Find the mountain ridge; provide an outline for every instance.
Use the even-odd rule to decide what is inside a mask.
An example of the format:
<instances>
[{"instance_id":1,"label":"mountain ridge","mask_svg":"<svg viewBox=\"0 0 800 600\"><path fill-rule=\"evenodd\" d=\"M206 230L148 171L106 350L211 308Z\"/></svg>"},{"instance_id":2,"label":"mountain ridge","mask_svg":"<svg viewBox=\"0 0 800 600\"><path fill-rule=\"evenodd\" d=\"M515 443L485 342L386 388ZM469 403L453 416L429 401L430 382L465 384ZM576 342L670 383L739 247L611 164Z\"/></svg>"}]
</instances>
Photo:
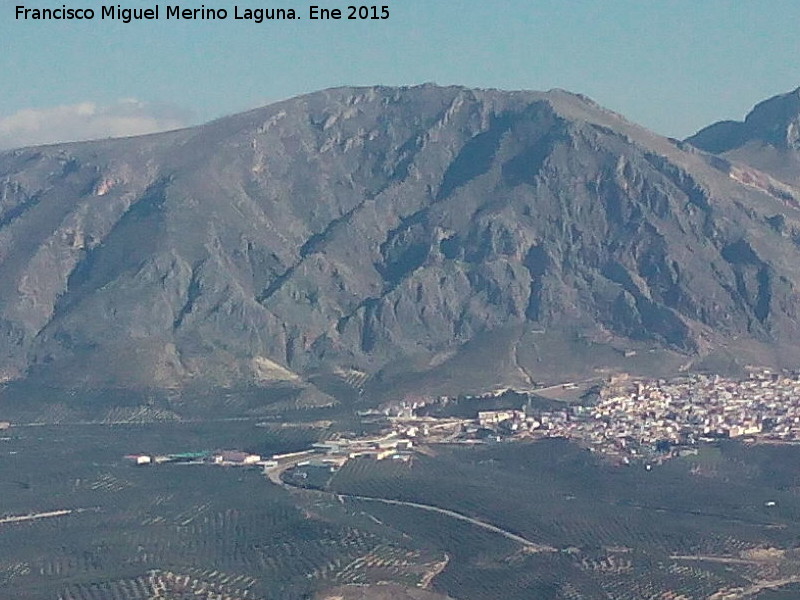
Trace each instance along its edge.
<instances>
[{"instance_id":1,"label":"mountain ridge","mask_svg":"<svg viewBox=\"0 0 800 600\"><path fill-rule=\"evenodd\" d=\"M570 331L620 344L648 343L690 361L732 344L780 348L787 362L796 356L796 239L800 215L796 202L776 189L735 179L726 161L653 133L579 95L563 92L508 92L426 85L407 88L336 88L291 99L191 128L134 138L54 145L0 152L0 369L7 380L25 377L61 386L171 387L293 381L344 367L375 374L405 363L430 366L486 333L539 328ZM510 374L485 373L486 385L502 384ZM540 379L535 361L521 367L532 380ZM522 332L513 344L531 346Z\"/></svg>"},{"instance_id":2,"label":"mountain ridge","mask_svg":"<svg viewBox=\"0 0 800 600\"><path fill-rule=\"evenodd\" d=\"M740 163L746 164L775 177L785 183L796 187L800 182L800 86L792 91L772 97L757 104L745 117L744 121L721 121L705 127L685 141L701 149Z\"/></svg>"}]
</instances>

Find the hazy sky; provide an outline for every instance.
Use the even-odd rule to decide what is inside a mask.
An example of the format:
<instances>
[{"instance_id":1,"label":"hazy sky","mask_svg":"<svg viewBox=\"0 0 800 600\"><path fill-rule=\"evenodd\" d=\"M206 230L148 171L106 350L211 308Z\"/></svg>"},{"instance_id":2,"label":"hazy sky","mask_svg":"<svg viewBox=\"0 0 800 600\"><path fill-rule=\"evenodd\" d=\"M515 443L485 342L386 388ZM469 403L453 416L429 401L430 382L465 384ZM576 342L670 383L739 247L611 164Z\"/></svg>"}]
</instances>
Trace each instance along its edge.
<instances>
[{"instance_id":1,"label":"hazy sky","mask_svg":"<svg viewBox=\"0 0 800 600\"><path fill-rule=\"evenodd\" d=\"M307 20L309 4L345 7L348 1L318 0L204 0L205 7L231 10L228 21L165 21L163 12L168 4L199 8L201 1L168 2L119 0L120 6L134 8L161 6L162 20L125 24L108 20L43 22L14 20L15 7L19 2L30 8L93 6L98 12L102 2L84 0L0 0L0 147L92 136L122 135L200 122L305 92L338 85L407 85L425 82L511 89L545 89L559 87L589 95L600 103L660 133L681 138L723 117L741 119L755 102L800 86L800 2L793 0L385 0L391 15L388 20L318 22ZM303 20L256 23L232 20L233 5L244 7L295 7Z\"/></svg>"}]
</instances>

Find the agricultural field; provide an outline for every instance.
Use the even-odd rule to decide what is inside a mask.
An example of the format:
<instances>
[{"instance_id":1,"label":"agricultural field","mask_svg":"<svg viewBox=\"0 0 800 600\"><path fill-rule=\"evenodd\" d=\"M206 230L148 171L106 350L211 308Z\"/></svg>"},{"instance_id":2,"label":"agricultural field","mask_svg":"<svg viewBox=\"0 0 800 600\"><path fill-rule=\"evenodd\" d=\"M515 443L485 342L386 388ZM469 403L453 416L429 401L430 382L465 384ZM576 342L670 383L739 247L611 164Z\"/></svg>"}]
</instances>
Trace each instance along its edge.
<instances>
[{"instance_id":1,"label":"agricultural field","mask_svg":"<svg viewBox=\"0 0 800 600\"><path fill-rule=\"evenodd\" d=\"M366 586L353 585L336 587L319 593L313 600L450 600L445 596L437 594L416 588L407 588L390 584Z\"/></svg>"},{"instance_id":2,"label":"agricultural field","mask_svg":"<svg viewBox=\"0 0 800 600\"><path fill-rule=\"evenodd\" d=\"M652 467L613 467L566 440L424 447L410 461L353 459L338 471L310 467L285 473L285 486L273 484L257 469L180 464L134 467L123 459L125 454L195 452L235 448L266 454L295 451L344 433L370 430L350 418L325 420L321 412L308 421L277 419L148 423L15 426L0 435L0 598L82 600L208 599L255 600L324 598L340 591L368 600L395 588L410 598L447 597L457 600L551 598L556 600L669 598L706 599L721 591L737 597L776 600L792 597L800 576L800 448L789 446L747 446L731 442L705 447L699 454Z\"/></svg>"},{"instance_id":3,"label":"agricultural field","mask_svg":"<svg viewBox=\"0 0 800 600\"><path fill-rule=\"evenodd\" d=\"M129 452L173 452L238 447L280 447L280 442L297 443L305 434L303 429L257 427L250 423L107 425L17 427L5 431L0 444L0 598L84 600L143 600L153 598L305 598L320 588L390 579L414 586L443 558L441 553L424 549L362 516L351 516L329 501L309 501L270 483L258 470L185 464L133 467L122 459Z\"/></svg>"},{"instance_id":4,"label":"agricultural field","mask_svg":"<svg viewBox=\"0 0 800 600\"><path fill-rule=\"evenodd\" d=\"M416 455L413 465L389 461L353 460L328 481L328 488L337 493L423 504L453 510L492 524L532 542L556 548L558 552L527 552L519 545L439 515L424 514L411 507L352 499L384 523L395 525L416 539L446 550L453 560L434 582L434 589L457 598L527 598L534 589L542 598L613 598L634 600L672 593L689 598L706 598L721 590L749 590L757 582L800 582L800 494L800 450L793 447L743 446L732 442L709 448L695 457L669 462L648 471L641 467L613 467L602 463L593 455L562 440L549 440L533 444L500 444L440 449L435 456ZM765 587L761 597L780 593Z\"/></svg>"}]
</instances>

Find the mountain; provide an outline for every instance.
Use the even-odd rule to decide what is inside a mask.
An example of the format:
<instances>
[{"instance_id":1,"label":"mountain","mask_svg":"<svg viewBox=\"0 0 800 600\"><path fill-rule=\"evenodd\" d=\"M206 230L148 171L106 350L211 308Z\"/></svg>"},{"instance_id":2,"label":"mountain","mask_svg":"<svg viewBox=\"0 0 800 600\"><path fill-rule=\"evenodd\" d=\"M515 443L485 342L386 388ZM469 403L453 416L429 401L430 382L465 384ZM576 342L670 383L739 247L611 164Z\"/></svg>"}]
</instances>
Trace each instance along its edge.
<instances>
[{"instance_id":1,"label":"mountain","mask_svg":"<svg viewBox=\"0 0 800 600\"><path fill-rule=\"evenodd\" d=\"M723 121L708 126L686 140L697 148L720 155L733 161L746 164L773 176L785 183L795 186L800 184L800 87L791 92L773 97L756 105L743 122L731 121Z\"/></svg>"},{"instance_id":2,"label":"mountain","mask_svg":"<svg viewBox=\"0 0 800 600\"><path fill-rule=\"evenodd\" d=\"M616 364L650 370L710 360L791 363L800 357L797 288L800 283L800 212L793 191L736 179L727 161L652 133L578 95L558 90L542 93L422 86L406 88L339 88L307 95L189 129L141 137L20 149L0 154L0 362L5 380L26 379L64 387L169 388L303 382L325 372L379 381L392 390L442 380L450 389L529 383L584 375Z\"/></svg>"}]
</instances>

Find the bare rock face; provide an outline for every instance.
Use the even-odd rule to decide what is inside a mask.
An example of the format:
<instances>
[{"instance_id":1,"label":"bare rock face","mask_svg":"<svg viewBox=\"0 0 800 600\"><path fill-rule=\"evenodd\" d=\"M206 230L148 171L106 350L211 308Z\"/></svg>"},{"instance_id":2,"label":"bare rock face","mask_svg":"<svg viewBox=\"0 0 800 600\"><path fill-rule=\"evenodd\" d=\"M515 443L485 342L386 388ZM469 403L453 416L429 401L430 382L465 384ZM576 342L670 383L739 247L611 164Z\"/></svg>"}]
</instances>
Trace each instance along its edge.
<instances>
[{"instance_id":1,"label":"bare rock face","mask_svg":"<svg viewBox=\"0 0 800 600\"><path fill-rule=\"evenodd\" d=\"M562 92L505 92L422 86L413 88L334 89L301 97L190 129L137 138L23 149L0 154L0 376L7 379L30 377L60 385L177 387L192 382L214 385L296 380L310 373L345 368L369 373L416 358L432 359L500 330L578 328L651 343L693 357L721 345L752 342L779 349L786 360L799 354L796 286L800 283L800 213L793 192L731 176L731 164L652 134L580 96ZM785 146L798 142L786 129ZM785 115L779 106L763 117Z\"/></svg>"}]
</instances>

